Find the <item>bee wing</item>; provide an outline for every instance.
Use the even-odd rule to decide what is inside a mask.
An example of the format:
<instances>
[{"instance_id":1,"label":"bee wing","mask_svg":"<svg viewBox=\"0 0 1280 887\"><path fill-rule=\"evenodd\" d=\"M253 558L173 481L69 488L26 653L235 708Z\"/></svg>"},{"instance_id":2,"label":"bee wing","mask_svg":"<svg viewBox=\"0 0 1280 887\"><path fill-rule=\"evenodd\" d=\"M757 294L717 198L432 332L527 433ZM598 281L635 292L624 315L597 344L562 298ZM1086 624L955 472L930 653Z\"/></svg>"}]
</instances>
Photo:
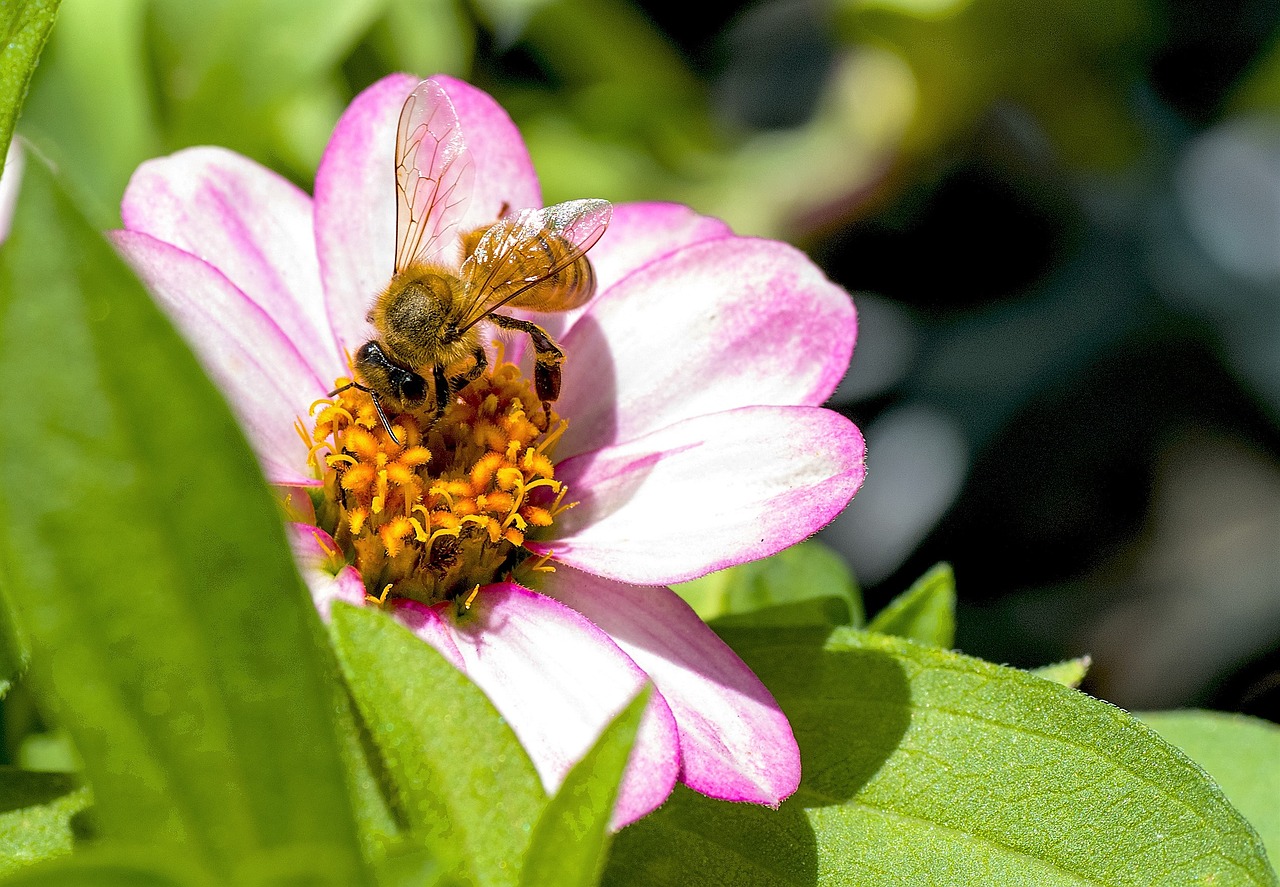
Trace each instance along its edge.
<instances>
[{"instance_id":1,"label":"bee wing","mask_svg":"<svg viewBox=\"0 0 1280 887\"><path fill-rule=\"evenodd\" d=\"M612 205L604 199L579 199L540 209L527 209L490 227L462 267L460 275L469 304L463 324L465 330L493 311L577 261L600 239L611 219ZM546 232L556 234L560 242L555 250L547 245Z\"/></svg>"},{"instance_id":2,"label":"bee wing","mask_svg":"<svg viewBox=\"0 0 1280 887\"><path fill-rule=\"evenodd\" d=\"M441 85L432 80L424 80L415 87L406 100L400 115L396 141L397 238L394 269L398 272L414 262L435 260L447 242L446 234L455 229L461 220L471 193L474 174L471 158L463 137L456 110Z\"/></svg>"}]
</instances>

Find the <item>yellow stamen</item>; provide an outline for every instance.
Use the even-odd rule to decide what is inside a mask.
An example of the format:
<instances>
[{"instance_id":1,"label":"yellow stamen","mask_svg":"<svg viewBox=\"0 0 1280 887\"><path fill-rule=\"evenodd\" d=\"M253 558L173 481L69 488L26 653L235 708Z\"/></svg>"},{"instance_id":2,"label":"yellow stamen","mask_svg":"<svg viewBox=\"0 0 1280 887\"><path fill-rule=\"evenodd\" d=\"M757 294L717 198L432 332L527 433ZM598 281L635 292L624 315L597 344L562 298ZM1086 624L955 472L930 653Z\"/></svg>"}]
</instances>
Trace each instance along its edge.
<instances>
[{"instance_id":1,"label":"yellow stamen","mask_svg":"<svg viewBox=\"0 0 1280 887\"><path fill-rule=\"evenodd\" d=\"M338 552L334 549L330 548L322 539L318 531L313 531L312 536L326 556L330 558L335 558L338 556Z\"/></svg>"},{"instance_id":2,"label":"yellow stamen","mask_svg":"<svg viewBox=\"0 0 1280 887\"><path fill-rule=\"evenodd\" d=\"M378 416L368 392L352 387L310 405L315 430L309 439L303 422L296 425L323 482L324 501L315 508L321 527L335 537L340 550L334 556L355 566L371 588L382 588L369 598L381 605L396 597L409 597L429 604L452 599L469 609L480 587L496 580L530 556L524 546L527 533L550 525L564 505L566 490L548 453L567 425L552 413L546 434L540 407L535 421L527 414L525 404L541 405L516 367L500 362L466 387L438 418L432 409L387 414L398 440L393 442ZM535 558L531 570L548 571L547 558Z\"/></svg>"},{"instance_id":3,"label":"yellow stamen","mask_svg":"<svg viewBox=\"0 0 1280 887\"><path fill-rule=\"evenodd\" d=\"M464 609L469 611L480 589L480 585L476 584L464 601L463 605Z\"/></svg>"},{"instance_id":4,"label":"yellow stamen","mask_svg":"<svg viewBox=\"0 0 1280 887\"><path fill-rule=\"evenodd\" d=\"M545 554L539 555L535 561L530 564L526 565L526 568L535 572L555 572L555 568L548 563L555 553L549 549Z\"/></svg>"}]
</instances>

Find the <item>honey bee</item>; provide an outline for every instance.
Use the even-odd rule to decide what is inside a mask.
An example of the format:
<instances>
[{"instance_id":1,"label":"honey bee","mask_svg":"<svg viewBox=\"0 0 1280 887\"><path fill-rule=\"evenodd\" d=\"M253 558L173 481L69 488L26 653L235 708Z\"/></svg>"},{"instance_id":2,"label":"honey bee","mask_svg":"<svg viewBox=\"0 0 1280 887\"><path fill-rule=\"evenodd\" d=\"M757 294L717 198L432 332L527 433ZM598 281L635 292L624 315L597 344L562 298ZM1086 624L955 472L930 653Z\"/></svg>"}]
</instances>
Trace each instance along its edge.
<instances>
[{"instance_id":1,"label":"honey bee","mask_svg":"<svg viewBox=\"0 0 1280 887\"><path fill-rule=\"evenodd\" d=\"M564 353L541 327L526 320L495 312L505 306L541 312L565 311L583 304L595 293L595 275L585 253L600 239L611 219L611 203L598 199L575 200L544 208L503 213L491 224L461 234L461 264L455 269L443 254L465 214L474 178L473 162L462 135L457 112L440 84L425 79L409 94L400 115L395 148L397 227L394 275L366 315L377 335L358 349L352 365L358 380L331 393L353 386L370 394L384 428L397 444L383 405L402 412L422 407L428 399L427 373L431 378L437 420L460 390L483 373L488 361L476 326L482 321L529 335L535 352L534 384L546 418L559 394Z\"/></svg>"}]
</instances>

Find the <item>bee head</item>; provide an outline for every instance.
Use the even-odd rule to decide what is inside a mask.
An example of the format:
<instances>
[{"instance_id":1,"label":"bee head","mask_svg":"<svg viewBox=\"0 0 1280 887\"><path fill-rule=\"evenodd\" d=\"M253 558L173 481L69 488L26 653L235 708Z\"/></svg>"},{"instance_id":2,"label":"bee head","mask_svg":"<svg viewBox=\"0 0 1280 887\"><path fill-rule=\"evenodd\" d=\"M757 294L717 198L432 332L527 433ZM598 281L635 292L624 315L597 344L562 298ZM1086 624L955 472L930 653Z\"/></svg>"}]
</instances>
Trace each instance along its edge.
<instances>
[{"instance_id":1,"label":"bee head","mask_svg":"<svg viewBox=\"0 0 1280 887\"><path fill-rule=\"evenodd\" d=\"M392 376L392 385L395 390L396 396L402 403L411 408L417 408L425 402L427 394L427 389L424 377L415 372L402 370Z\"/></svg>"},{"instance_id":2,"label":"bee head","mask_svg":"<svg viewBox=\"0 0 1280 887\"><path fill-rule=\"evenodd\" d=\"M427 386L423 376L391 360L378 340L370 340L360 347L354 358L354 368L369 390L378 395L389 397L402 407L410 409L421 406L426 400Z\"/></svg>"}]
</instances>

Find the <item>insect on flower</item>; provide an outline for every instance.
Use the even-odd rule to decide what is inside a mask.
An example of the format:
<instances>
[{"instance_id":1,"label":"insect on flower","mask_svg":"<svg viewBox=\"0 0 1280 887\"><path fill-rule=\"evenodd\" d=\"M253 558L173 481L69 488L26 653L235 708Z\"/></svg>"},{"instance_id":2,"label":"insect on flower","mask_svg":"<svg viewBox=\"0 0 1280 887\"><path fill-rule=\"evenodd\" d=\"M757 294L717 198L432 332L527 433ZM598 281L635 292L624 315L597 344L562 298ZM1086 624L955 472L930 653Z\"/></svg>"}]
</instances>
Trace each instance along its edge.
<instances>
[{"instance_id":1,"label":"insect on flower","mask_svg":"<svg viewBox=\"0 0 1280 887\"><path fill-rule=\"evenodd\" d=\"M429 393L424 373L430 372L438 419L456 393L483 373L488 362L476 327L482 320L529 335L535 351L535 389L548 422L551 404L559 397L564 353L540 326L496 311L504 306L541 312L565 311L583 305L595 292L595 274L585 254L604 233L613 211L610 202L599 199L574 200L549 207L502 214L495 223L461 234L462 263L455 272L441 254L466 211L475 173L454 106L441 85L428 78L417 85L402 107L396 138L396 245L394 275L366 316L378 335L358 348L353 365L359 380L330 393L330 397L351 386L369 392L387 433L396 440L383 406L407 411L423 407Z\"/></svg>"}]
</instances>

